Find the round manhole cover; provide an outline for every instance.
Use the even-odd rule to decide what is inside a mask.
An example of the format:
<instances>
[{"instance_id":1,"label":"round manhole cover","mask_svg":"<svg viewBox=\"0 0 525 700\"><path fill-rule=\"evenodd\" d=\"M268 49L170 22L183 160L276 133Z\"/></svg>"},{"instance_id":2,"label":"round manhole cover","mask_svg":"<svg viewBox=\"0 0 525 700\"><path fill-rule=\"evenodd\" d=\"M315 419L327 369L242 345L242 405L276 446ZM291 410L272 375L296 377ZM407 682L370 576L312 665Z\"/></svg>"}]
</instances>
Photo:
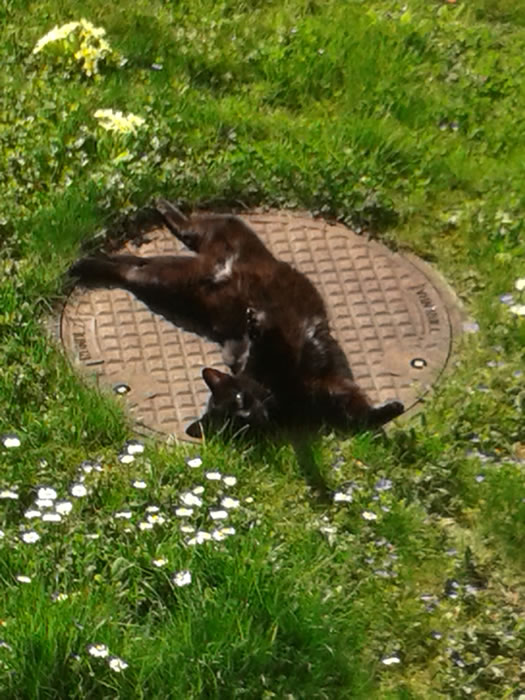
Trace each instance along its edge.
<instances>
[{"instance_id":1,"label":"round manhole cover","mask_svg":"<svg viewBox=\"0 0 525 700\"><path fill-rule=\"evenodd\" d=\"M414 257L392 252L383 245L355 234L346 227L292 212L271 212L242 214L276 257L291 263L308 276L324 295L334 332L346 353L357 381L376 402L398 397L410 409L430 387L448 364L455 333L459 330L460 311L451 291L426 264ZM86 289L77 285L65 304L60 321L62 343L78 363L96 376L101 384L123 396L131 411L135 422L145 427L185 439L185 426L201 414L207 402L208 391L201 377L202 367L209 366L225 369L219 347L202 338L182 330L152 312L129 292L118 289ZM183 246L165 228L155 228L140 243L128 242L121 251L143 256L169 254L182 250Z\"/></svg>"}]
</instances>

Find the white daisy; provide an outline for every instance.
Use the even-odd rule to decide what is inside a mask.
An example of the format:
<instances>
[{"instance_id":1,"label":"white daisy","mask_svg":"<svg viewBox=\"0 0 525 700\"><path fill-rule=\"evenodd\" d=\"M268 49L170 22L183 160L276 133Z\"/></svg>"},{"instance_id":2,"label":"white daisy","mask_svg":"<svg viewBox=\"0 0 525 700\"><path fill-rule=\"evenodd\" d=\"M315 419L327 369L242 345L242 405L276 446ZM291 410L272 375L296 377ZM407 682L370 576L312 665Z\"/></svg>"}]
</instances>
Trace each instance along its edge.
<instances>
[{"instance_id":1,"label":"white daisy","mask_svg":"<svg viewBox=\"0 0 525 700\"><path fill-rule=\"evenodd\" d=\"M188 570L183 570L175 573L173 576L172 581L176 586L181 587L186 586L190 584L192 580L191 572Z\"/></svg>"},{"instance_id":2,"label":"white daisy","mask_svg":"<svg viewBox=\"0 0 525 700\"><path fill-rule=\"evenodd\" d=\"M132 515L132 511L119 511L114 513L114 518L117 519L124 519L128 520L131 519Z\"/></svg>"},{"instance_id":3,"label":"white daisy","mask_svg":"<svg viewBox=\"0 0 525 700\"><path fill-rule=\"evenodd\" d=\"M73 505L70 501L63 500L61 501L56 501L55 508L56 512L62 515L67 515L72 511Z\"/></svg>"},{"instance_id":4,"label":"white daisy","mask_svg":"<svg viewBox=\"0 0 525 700\"><path fill-rule=\"evenodd\" d=\"M3 434L0 439L5 448L15 448L21 446L21 440L17 435L13 434Z\"/></svg>"},{"instance_id":5,"label":"white daisy","mask_svg":"<svg viewBox=\"0 0 525 700\"><path fill-rule=\"evenodd\" d=\"M144 444L138 440L129 440L125 445L125 449L129 455L141 454L144 452L145 448Z\"/></svg>"},{"instance_id":6,"label":"white daisy","mask_svg":"<svg viewBox=\"0 0 525 700\"><path fill-rule=\"evenodd\" d=\"M158 513L160 510L161 509L157 506L153 505L146 507L145 511L148 513Z\"/></svg>"},{"instance_id":7,"label":"white daisy","mask_svg":"<svg viewBox=\"0 0 525 700\"><path fill-rule=\"evenodd\" d=\"M188 534L192 533L196 531L196 527L192 525L186 524L181 524L180 529L181 532Z\"/></svg>"},{"instance_id":8,"label":"white daisy","mask_svg":"<svg viewBox=\"0 0 525 700\"><path fill-rule=\"evenodd\" d=\"M327 535L327 536L336 534L337 532L337 528L333 526L325 525L324 525L320 527L320 532Z\"/></svg>"},{"instance_id":9,"label":"white daisy","mask_svg":"<svg viewBox=\"0 0 525 700\"><path fill-rule=\"evenodd\" d=\"M232 526L228 526L230 527L226 527L220 528L220 529L223 534L227 536L231 536L237 533L234 527Z\"/></svg>"},{"instance_id":10,"label":"white daisy","mask_svg":"<svg viewBox=\"0 0 525 700\"><path fill-rule=\"evenodd\" d=\"M225 510L218 509L216 510L210 510L209 513L211 519L216 520L220 520L228 518L228 512Z\"/></svg>"},{"instance_id":11,"label":"white daisy","mask_svg":"<svg viewBox=\"0 0 525 700\"><path fill-rule=\"evenodd\" d=\"M33 509L29 509L25 511L24 516L27 519L31 519L40 518L42 514L40 510Z\"/></svg>"},{"instance_id":12,"label":"white daisy","mask_svg":"<svg viewBox=\"0 0 525 700\"><path fill-rule=\"evenodd\" d=\"M118 460L123 464L129 464L135 461L135 458L133 454L130 454L127 452L123 453L118 454Z\"/></svg>"},{"instance_id":13,"label":"white daisy","mask_svg":"<svg viewBox=\"0 0 525 700\"><path fill-rule=\"evenodd\" d=\"M190 492L187 492L180 495L180 499L184 505L189 507L193 506L200 507L202 504L202 500L196 495Z\"/></svg>"},{"instance_id":14,"label":"white daisy","mask_svg":"<svg viewBox=\"0 0 525 700\"><path fill-rule=\"evenodd\" d=\"M204 486L200 485L192 489L192 493L196 495L201 495L203 494L205 490Z\"/></svg>"},{"instance_id":15,"label":"white daisy","mask_svg":"<svg viewBox=\"0 0 525 700\"><path fill-rule=\"evenodd\" d=\"M126 669L129 665L127 662L120 658L115 656L113 656L108 660L108 664L111 670L115 672L120 672Z\"/></svg>"},{"instance_id":16,"label":"white daisy","mask_svg":"<svg viewBox=\"0 0 525 700\"><path fill-rule=\"evenodd\" d=\"M57 491L51 487L43 486L38 488L37 493L37 498L45 500L52 500L53 501L57 499Z\"/></svg>"},{"instance_id":17,"label":"white daisy","mask_svg":"<svg viewBox=\"0 0 525 700\"><path fill-rule=\"evenodd\" d=\"M57 512L48 512L43 514L42 519L43 522L59 522L62 520L62 516Z\"/></svg>"},{"instance_id":18,"label":"white daisy","mask_svg":"<svg viewBox=\"0 0 525 700\"><path fill-rule=\"evenodd\" d=\"M62 602L68 599L69 598L68 594L64 593L58 593L58 592L52 594L51 598L53 602Z\"/></svg>"},{"instance_id":19,"label":"white daisy","mask_svg":"<svg viewBox=\"0 0 525 700\"><path fill-rule=\"evenodd\" d=\"M351 494L342 492L335 492L333 496L334 503L335 502L347 502L349 503L353 501L353 498Z\"/></svg>"},{"instance_id":20,"label":"white daisy","mask_svg":"<svg viewBox=\"0 0 525 700\"><path fill-rule=\"evenodd\" d=\"M236 531L234 527L223 527L215 529L212 533L212 538L217 541L222 541L229 536L236 534Z\"/></svg>"},{"instance_id":21,"label":"white daisy","mask_svg":"<svg viewBox=\"0 0 525 700\"><path fill-rule=\"evenodd\" d=\"M217 471L210 471L205 473L205 478L211 481L221 480L221 473Z\"/></svg>"},{"instance_id":22,"label":"white daisy","mask_svg":"<svg viewBox=\"0 0 525 700\"><path fill-rule=\"evenodd\" d=\"M35 543L40 540L40 536L36 531L28 530L30 531L25 531L21 533L20 537L24 543L31 543L29 544Z\"/></svg>"},{"instance_id":23,"label":"white daisy","mask_svg":"<svg viewBox=\"0 0 525 700\"><path fill-rule=\"evenodd\" d=\"M377 516L374 512L366 510L361 514L364 519L368 521L373 521L377 520Z\"/></svg>"},{"instance_id":24,"label":"white daisy","mask_svg":"<svg viewBox=\"0 0 525 700\"><path fill-rule=\"evenodd\" d=\"M55 506L54 501L53 501L49 499L36 499L35 501L35 505L36 507L41 509L46 508L51 508Z\"/></svg>"},{"instance_id":25,"label":"white daisy","mask_svg":"<svg viewBox=\"0 0 525 700\"><path fill-rule=\"evenodd\" d=\"M179 507L175 509L175 515L178 517L188 517L192 516L194 511L193 508L181 507Z\"/></svg>"},{"instance_id":26,"label":"white daisy","mask_svg":"<svg viewBox=\"0 0 525 700\"><path fill-rule=\"evenodd\" d=\"M145 531L153 529L153 523L149 522L143 521L138 524L138 528L142 531Z\"/></svg>"},{"instance_id":27,"label":"white daisy","mask_svg":"<svg viewBox=\"0 0 525 700\"><path fill-rule=\"evenodd\" d=\"M18 500L19 498L19 494L15 491L10 489L0 490L0 499L13 500Z\"/></svg>"},{"instance_id":28,"label":"white daisy","mask_svg":"<svg viewBox=\"0 0 525 700\"><path fill-rule=\"evenodd\" d=\"M70 493L73 497L77 498L81 498L86 496L88 492L86 486L81 483L77 482L71 484L70 489Z\"/></svg>"},{"instance_id":29,"label":"white daisy","mask_svg":"<svg viewBox=\"0 0 525 700\"><path fill-rule=\"evenodd\" d=\"M237 481L237 477L228 475L223 477L223 482L226 486L230 487L236 485Z\"/></svg>"},{"instance_id":30,"label":"white daisy","mask_svg":"<svg viewBox=\"0 0 525 700\"><path fill-rule=\"evenodd\" d=\"M131 485L132 487L138 489L143 489L147 488L147 483L143 480L137 479L133 481L132 480Z\"/></svg>"},{"instance_id":31,"label":"white daisy","mask_svg":"<svg viewBox=\"0 0 525 700\"><path fill-rule=\"evenodd\" d=\"M212 539L212 537L210 533L203 531L198 531L195 536L195 537L188 540L187 544L191 546L197 544L201 544Z\"/></svg>"},{"instance_id":32,"label":"white daisy","mask_svg":"<svg viewBox=\"0 0 525 700\"><path fill-rule=\"evenodd\" d=\"M521 278L516 280L515 285L516 290L520 291L520 292L525 290L525 278Z\"/></svg>"},{"instance_id":33,"label":"white daisy","mask_svg":"<svg viewBox=\"0 0 525 700\"><path fill-rule=\"evenodd\" d=\"M14 578L20 583L28 584L32 581L31 577L23 575L18 575Z\"/></svg>"},{"instance_id":34,"label":"white daisy","mask_svg":"<svg viewBox=\"0 0 525 700\"><path fill-rule=\"evenodd\" d=\"M79 465L79 470L86 474L90 474L94 469L95 468L95 464L93 461L89 460L85 460Z\"/></svg>"},{"instance_id":35,"label":"white daisy","mask_svg":"<svg viewBox=\"0 0 525 700\"><path fill-rule=\"evenodd\" d=\"M388 657L385 657L381 660L383 664L388 666L398 664L401 662L400 658L396 655L392 655Z\"/></svg>"},{"instance_id":36,"label":"white daisy","mask_svg":"<svg viewBox=\"0 0 525 700\"><path fill-rule=\"evenodd\" d=\"M188 467L193 468L197 468L201 466L202 466L202 460L199 455L194 457L189 457L185 460Z\"/></svg>"},{"instance_id":37,"label":"white daisy","mask_svg":"<svg viewBox=\"0 0 525 700\"><path fill-rule=\"evenodd\" d=\"M513 314L521 317L525 316L525 304L516 304L509 307L509 311Z\"/></svg>"},{"instance_id":38,"label":"white daisy","mask_svg":"<svg viewBox=\"0 0 525 700\"><path fill-rule=\"evenodd\" d=\"M164 558L160 557L162 558L153 559L152 562L153 566L160 568L164 567L168 562L168 560Z\"/></svg>"},{"instance_id":39,"label":"white daisy","mask_svg":"<svg viewBox=\"0 0 525 700\"><path fill-rule=\"evenodd\" d=\"M226 497L221 500L221 504L223 508L230 509L236 509L240 506L240 501L237 499L229 497Z\"/></svg>"},{"instance_id":40,"label":"white daisy","mask_svg":"<svg viewBox=\"0 0 525 700\"><path fill-rule=\"evenodd\" d=\"M149 514L147 517L147 522L152 524L153 525L161 525L165 523L166 522L166 518L162 515L158 514Z\"/></svg>"},{"instance_id":41,"label":"white daisy","mask_svg":"<svg viewBox=\"0 0 525 700\"><path fill-rule=\"evenodd\" d=\"M250 504L254 502L254 498L250 496L244 499L244 501L246 504Z\"/></svg>"},{"instance_id":42,"label":"white daisy","mask_svg":"<svg viewBox=\"0 0 525 700\"><path fill-rule=\"evenodd\" d=\"M87 652L92 656L98 658L105 658L109 656L109 651L108 647L104 644L100 643L95 643L87 645Z\"/></svg>"}]
</instances>

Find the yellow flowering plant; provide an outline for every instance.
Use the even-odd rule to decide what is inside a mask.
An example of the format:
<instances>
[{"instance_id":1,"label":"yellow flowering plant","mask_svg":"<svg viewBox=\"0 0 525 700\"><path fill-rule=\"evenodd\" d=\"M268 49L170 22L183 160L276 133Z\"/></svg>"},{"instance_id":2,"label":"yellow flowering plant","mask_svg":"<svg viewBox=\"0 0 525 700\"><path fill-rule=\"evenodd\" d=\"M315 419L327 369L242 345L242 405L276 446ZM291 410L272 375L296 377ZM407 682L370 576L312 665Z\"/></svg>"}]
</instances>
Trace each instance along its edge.
<instances>
[{"instance_id":1,"label":"yellow flowering plant","mask_svg":"<svg viewBox=\"0 0 525 700\"><path fill-rule=\"evenodd\" d=\"M117 63L117 56L105 38L106 30L102 27L97 27L83 17L80 21L74 21L55 27L38 40L33 50L32 54L39 54L45 51L48 56L54 56L56 60L70 64L71 67L80 65L81 71L88 77L93 77L98 73L102 64Z\"/></svg>"},{"instance_id":2,"label":"yellow flowering plant","mask_svg":"<svg viewBox=\"0 0 525 700\"><path fill-rule=\"evenodd\" d=\"M94 112L94 116L98 121L100 126L106 130L122 134L135 133L137 129L145 124L145 119L132 113L124 114L120 111L109 109L99 109Z\"/></svg>"}]
</instances>

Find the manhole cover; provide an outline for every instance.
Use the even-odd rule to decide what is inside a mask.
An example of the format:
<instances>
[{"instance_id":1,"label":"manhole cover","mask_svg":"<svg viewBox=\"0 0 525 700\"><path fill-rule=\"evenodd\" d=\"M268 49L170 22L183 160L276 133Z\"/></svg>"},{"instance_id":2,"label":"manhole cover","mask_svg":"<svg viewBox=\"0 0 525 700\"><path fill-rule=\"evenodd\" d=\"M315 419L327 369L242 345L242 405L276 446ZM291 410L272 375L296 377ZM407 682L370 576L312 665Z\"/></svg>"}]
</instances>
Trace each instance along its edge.
<instances>
[{"instance_id":1,"label":"manhole cover","mask_svg":"<svg viewBox=\"0 0 525 700\"><path fill-rule=\"evenodd\" d=\"M375 402L397 397L409 408L430 388L447 365L455 335L459 328L460 313L452 293L436 274L417 258L394 253L381 244L358 236L343 226L295 213L270 211L242 214L277 257L293 264L312 279L325 298L335 334L347 354L356 379ZM62 312L60 330L62 342L78 363L96 376L100 384L124 396L137 424L185 439L184 428L203 412L209 394L200 374L204 366L224 368L219 346L172 325L162 317L153 313L130 293L117 289L89 290L79 286L73 290ZM143 256L169 254L182 250L183 246L163 227L150 231L141 243L128 242L121 251Z\"/></svg>"}]
</instances>

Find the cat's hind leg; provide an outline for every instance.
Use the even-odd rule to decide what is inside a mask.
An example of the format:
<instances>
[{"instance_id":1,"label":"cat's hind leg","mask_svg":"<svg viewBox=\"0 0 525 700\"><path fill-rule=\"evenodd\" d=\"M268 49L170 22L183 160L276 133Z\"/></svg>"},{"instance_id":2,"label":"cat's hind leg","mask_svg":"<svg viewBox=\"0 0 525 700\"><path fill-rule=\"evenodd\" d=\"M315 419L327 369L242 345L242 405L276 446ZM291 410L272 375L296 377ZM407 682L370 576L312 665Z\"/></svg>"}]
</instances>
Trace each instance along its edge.
<instances>
[{"instance_id":1,"label":"cat's hind leg","mask_svg":"<svg viewBox=\"0 0 525 700\"><path fill-rule=\"evenodd\" d=\"M177 208L167 200L160 198L156 200L156 209L162 216L166 225L172 234L186 246L191 250L198 252L201 246L206 231L204 231L192 226L192 221L187 217Z\"/></svg>"}]
</instances>

